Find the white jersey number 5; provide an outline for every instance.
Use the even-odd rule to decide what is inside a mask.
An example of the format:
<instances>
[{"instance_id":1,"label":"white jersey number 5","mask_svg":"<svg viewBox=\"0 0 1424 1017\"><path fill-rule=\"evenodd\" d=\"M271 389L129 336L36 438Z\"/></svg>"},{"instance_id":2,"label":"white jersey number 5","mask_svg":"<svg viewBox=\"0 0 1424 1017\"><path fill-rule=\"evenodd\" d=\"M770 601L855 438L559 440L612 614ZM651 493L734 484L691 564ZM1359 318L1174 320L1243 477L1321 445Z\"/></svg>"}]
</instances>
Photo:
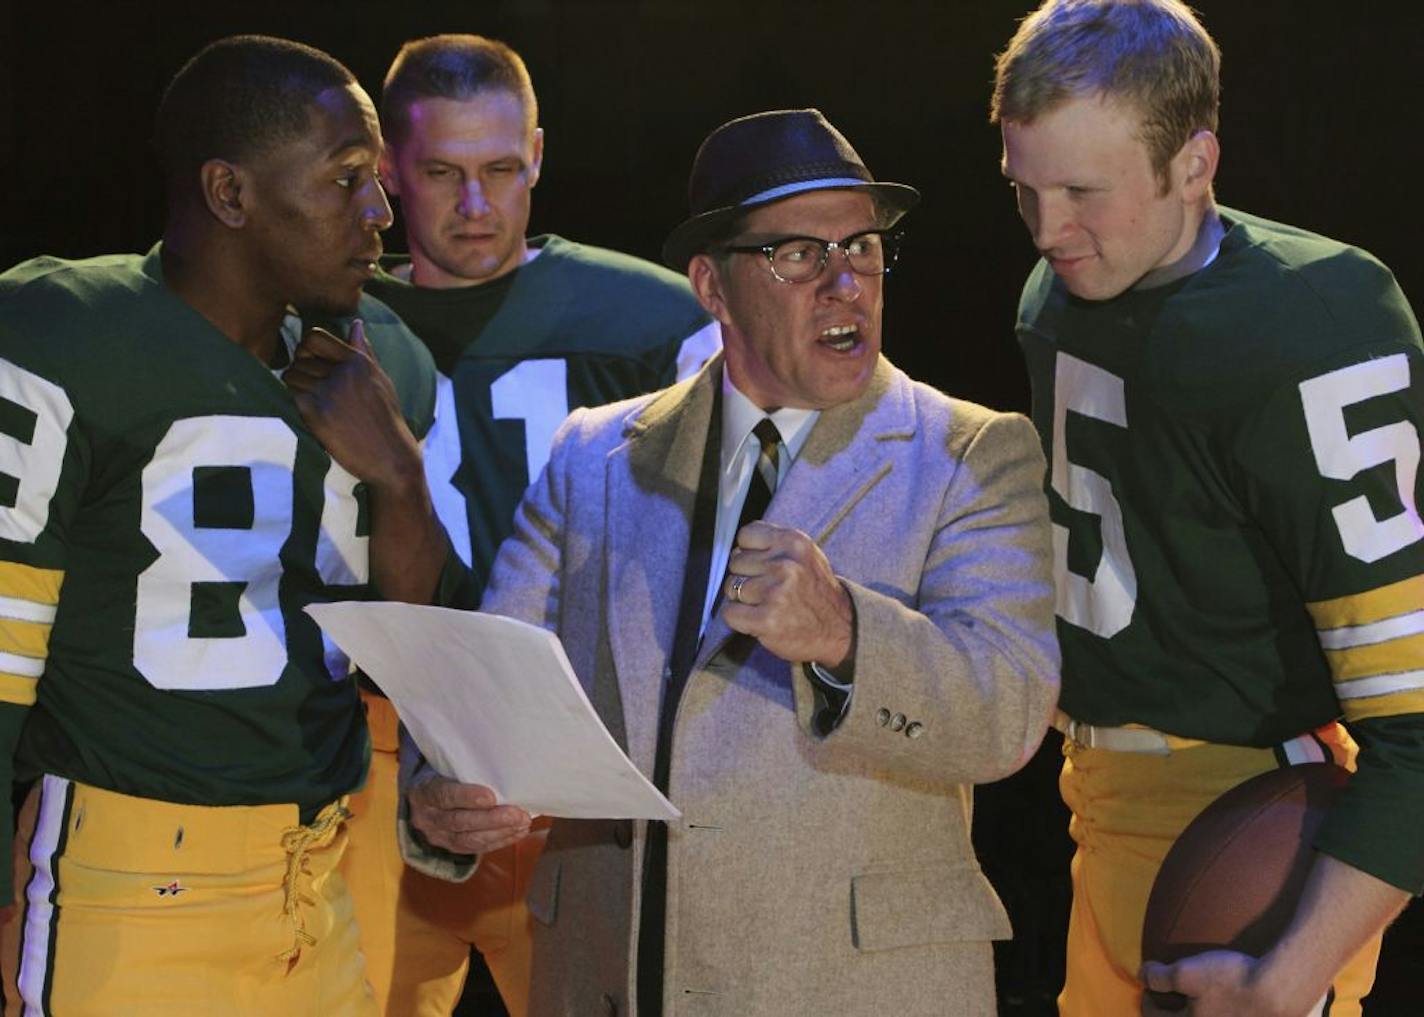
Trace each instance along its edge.
<instances>
[{"instance_id":1,"label":"white jersey number 5","mask_svg":"<svg viewBox=\"0 0 1424 1017\"><path fill-rule=\"evenodd\" d=\"M1312 449L1321 476L1337 480L1350 480L1367 469L1391 462L1401 510L1385 519L1377 518L1363 494L1334 506L1332 513L1346 553L1364 562L1372 563L1419 540L1424 534L1414 495L1420 452L1419 435L1413 423L1403 420L1350 435L1346 425L1345 408L1368 399L1407 389L1410 383L1410 367L1405 354L1401 353L1341 368L1300 383L1299 388Z\"/></svg>"},{"instance_id":2,"label":"white jersey number 5","mask_svg":"<svg viewBox=\"0 0 1424 1017\"><path fill-rule=\"evenodd\" d=\"M1106 476L1070 462L1065 442L1065 425L1069 411L1123 428L1127 427L1123 379L1102 369L1063 352L1058 353L1055 368L1051 487L1071 508L1100 517L1102 556L1091 579L1068 570L1069 529L1056 523L1052 525L1058 615L1070 623L1107 639L1128 626L1134 613L1137 591L1136 574L1127 549L1121 507Z\"/></svg>"}]
</instances>

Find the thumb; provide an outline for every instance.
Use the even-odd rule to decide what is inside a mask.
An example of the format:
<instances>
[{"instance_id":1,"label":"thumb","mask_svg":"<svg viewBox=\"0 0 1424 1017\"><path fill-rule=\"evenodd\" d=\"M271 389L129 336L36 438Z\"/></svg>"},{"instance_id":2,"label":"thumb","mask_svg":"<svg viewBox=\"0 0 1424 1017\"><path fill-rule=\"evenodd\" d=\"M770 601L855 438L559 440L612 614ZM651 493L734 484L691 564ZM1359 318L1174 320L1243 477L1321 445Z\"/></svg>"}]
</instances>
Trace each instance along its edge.
<instances>
[{"instance_id":1,"label":"thumb","mask_svg":"<svg viewBox=\"0 0 1424 1017\"><path fill-rule=\"evenodd\" d=\"M1140 980L1150 989L1157 992L1168 992L1176 989L1176 966L1152 961L1143 963L1140 973Z\"/></svg>"},{"instance_id":2,"label":"thumb","mask_svg":"<svg viewBox=\"0 0 1424 1017\"><path fill-rule=\"evenodd\" d=\"M1177 988L1178 965L1169 965L1156 962L1145 962L1142 967L1139 976L1145 987L1141 1007L1141 1013L1147 1017L1181 1013L1187 1010L1189 999Z\"/></svg>"}]
</instances>

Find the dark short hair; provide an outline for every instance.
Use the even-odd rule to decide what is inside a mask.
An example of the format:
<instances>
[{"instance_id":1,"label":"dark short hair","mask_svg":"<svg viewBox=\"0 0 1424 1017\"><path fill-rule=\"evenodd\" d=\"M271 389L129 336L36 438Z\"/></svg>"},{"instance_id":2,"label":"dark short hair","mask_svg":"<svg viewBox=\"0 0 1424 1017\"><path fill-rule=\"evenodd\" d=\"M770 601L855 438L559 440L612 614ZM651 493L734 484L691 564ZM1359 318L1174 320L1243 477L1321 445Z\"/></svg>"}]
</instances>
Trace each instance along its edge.
<instances>
[{"instance_id":1,"label":"dark short hair","mask_svg":"<svg viewBox=\"0 0 1424 1017\"><path fill-rule=\"evenodd\" d=\"M1216 44L1186 4L1176 0L1047 0L1021 24L1005 51L997 58L995 86L991 103L991 122L1010 121L1027 123L1073 98L1099 95L1132 104L1143 117L1142 135L1157 175L1165 181L1168 164L1185 143L1199 130L1216 130L1218 121L1220 52Z\"/></svg>"},{"instance_id":2,"label":"dark short hair","mask_svg":"<svg viewBox=\"0 0 1424 1017\"><path fill-rule=\"evenodd\" d=\"M171 191L195 183L197 170L210 158L241 161L301 135L308 128L310 105L325 90L355 84L356 80L349 70L326 53L295 41L257 35L238 35L214 41L189 60L170 82L160 103L155 124L156 147Z\"/></svg>"},{"instance_id":3,"label":"dark short hair","mask_svg":"<svg viewBox=\"0 0 1424 1017\"><path fill-rule=\"evenodd\" d=\"M380 112L384 133L397 143L403 140L408 126L408 110L413 103L426 98L469 99L482 92L503 91L513 94L520 100L525 116L527 131L532 134L537 124L537 103L529 74L521 57L504 42L472 34L443 34L409 41L398 52L385 78Z\"/></svg>"}]
</instances>

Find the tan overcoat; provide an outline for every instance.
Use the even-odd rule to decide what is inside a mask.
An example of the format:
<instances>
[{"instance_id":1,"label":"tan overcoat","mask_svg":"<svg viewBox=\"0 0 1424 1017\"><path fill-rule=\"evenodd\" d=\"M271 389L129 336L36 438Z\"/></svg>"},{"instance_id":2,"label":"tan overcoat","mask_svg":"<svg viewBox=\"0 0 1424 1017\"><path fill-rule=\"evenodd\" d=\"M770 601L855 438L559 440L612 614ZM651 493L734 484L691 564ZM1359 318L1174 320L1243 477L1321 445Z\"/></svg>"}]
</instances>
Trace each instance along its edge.
<instances>
[{"instance_id":1,"label":"tan overcoat","mask_svg":"<svg viewBox=\"0 0 1424 1017\"><path fill-rule=\"evenodd\" d=\"M1029 421L949 398L912 380L882 359L864 396L823 412L771 503L765 519L812 535L850 591L856 614L855 690L842 724L824 738L810 727L814 694L801 669L756 646L739 654L721 617L711 619L676 715L668 795L685 817L670 830L664 1012L670 1017L776 1017L892 1014L991 1016L995 1011L990 940L1011 935L1003 908L978 866L970 844L971 785L1011 773L1039 743L1056 699L1057 669L1043 455ZM650 397L573 413L556 438L549 466L523 499L512 534L499 553L483 608L556 630L579 677L612 734L646 774L653 770L659 702L677 618L694 496L721 364L718 356L695 378ZM556 820L527 898L536 921L533 1016L633 1014L643 822Z\"/></svg>"}]
</instances>

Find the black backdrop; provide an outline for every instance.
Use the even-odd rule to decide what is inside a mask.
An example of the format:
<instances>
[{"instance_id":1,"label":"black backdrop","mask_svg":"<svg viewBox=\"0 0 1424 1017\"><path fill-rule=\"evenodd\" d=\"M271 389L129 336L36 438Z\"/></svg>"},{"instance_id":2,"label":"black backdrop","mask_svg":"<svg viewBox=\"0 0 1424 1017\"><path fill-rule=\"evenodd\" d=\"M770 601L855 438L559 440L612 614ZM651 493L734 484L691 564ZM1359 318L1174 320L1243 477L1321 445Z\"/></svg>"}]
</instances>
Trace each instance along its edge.
<instances>
[{"instance_id":1,"label":"black backdrop","mask_svg":"<svg viewBox=\"0 0 1424 1017\"><path fill-rule=\"evenodd\" d=\"M326 49L348 64L373 94L399 41L439 31L472 30L506 39L527 57L547 134L545 173L536 191L533 227L654 257L666 231L684 215L686 170L704 133L731 116L776 107L817 105L849 136L879 177L917 184L925 201L907 222L911 237L887 298L886 348L910 372L961 395L1009 408L1026 405L1026 382L1010 330L1014 301L1033 256L997 167L999 141L985 114L993 54L1006 40L1028 0L861 0L643 0L348 0L344 3L249 2L229 5L166 2L89 4L4 0L0 36L0 266L37 253L72 255L147 248L162 228L161 191L148 144L153 109L166 79L203 43L236 31L288 35ZM1424 92L1424 17L1409 5L1373 0L1201 0L1198 6L1225 51L1220 200L1369 247L1395 269L1407 293L1424 295L1424 259L1417 248L1417 119ZM387 245L401 247L398 224Z\"/></svg>"},{"instance_id":2,"label":"black backdrop","mask_svg":"<svg viewBox=\"0 0 1424 1017\"><path fill-rule=\"evenodd\" d=\"M89 4L4 0L0 8L0 269L39 252L73 256L147 248L162 230L161 192L148 144L152 114L165 81L201 45L225 34L254 31L289 36L323 48L348 64L373 95L399 42L439 31L475 31L505 39L525 56L534 79L547 138L545 170L536 192L532 228L654 257L667 230L685 214L685 172L707 130L735 115L776 107L817 105L848 135L880 178L915 183L925 194L887 297L886 351L911 373L960 395L1008 408L1027 408L1027 384L1011 332L1013 306L1033 255L997 166L999 141L985 114L993 60L1030 0L720 0L396 0L307 3L258 0L229 5L166 2ZM1363 245L1389 263L1416 304L1424 297L1424 259L1419 252L1419 107L1424 98L1424 17L1415 5L1384 0L1199 0L1197 6L1225 52L1220 201ZM1041 845L1035 864L1057 857L1060 815L1051 811L1051 760L1047 751L1028 775L983 797L981 846L1009 858L1011 843ZM1402 962L1385 969L1401 1000L1424 997L1420 975ZM1051 956L1011 957L1014 971L1051 973ZM1416 1012L1403 1002L1372 1013ZM402 248L398 224L386 244Z\"/></svg>"}]
</instances>

